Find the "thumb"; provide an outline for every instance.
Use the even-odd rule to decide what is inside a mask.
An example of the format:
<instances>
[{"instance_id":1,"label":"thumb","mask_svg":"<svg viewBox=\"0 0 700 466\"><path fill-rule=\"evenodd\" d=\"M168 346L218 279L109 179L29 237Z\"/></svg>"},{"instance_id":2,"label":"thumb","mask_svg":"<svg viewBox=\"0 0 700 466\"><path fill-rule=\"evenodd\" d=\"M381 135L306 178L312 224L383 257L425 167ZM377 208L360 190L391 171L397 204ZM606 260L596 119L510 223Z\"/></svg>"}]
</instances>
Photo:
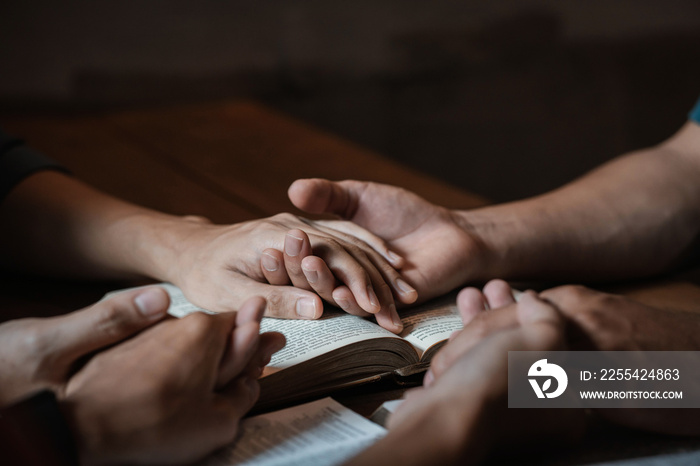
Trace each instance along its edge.
<instances>
[{"instance_id":1,"label":"thumb","mask_svg":"<svg viewBox=\"0 0 700 466\"><path fill-rule=\"evenodd\" d=\"M535 293L531 291L527 291L521 296L517 306L517 316L522 326L523 334L527 346L537 349L560 349L565 345L564 336L565 321L559 311L550 303L542 299Z\"/></svg>"},{"instance_id":2,"label":"thumb","mask_svg":"<svg viewBox=\"0 0 700 466\"><path fill-rule=\"evenodd\" d=\"M351 219L358 210L360 196L367 186L367 182L353 181L334 182L324 179L300 179L292 183L288 190L288 196L291 202L298 208L309 213L319 214L324 213L330 213L338 215L346 219Z\"/></svg>"},{"instance_id":3,"label":"thumb","mask_svg":"<svg viewBox=\"0 0 700 466\"><path fill-rule=\"evenodd\" d=\"M165 290L159 287L149 287L121 293L84 309L59 318L53 324L53 345L55 354L69 364L81 357L94 351L126 339L163 318L167 313L169 298Z\"/></svg>"},{"instance_id":4,"label":"thumb","mask_svg":"<svg viewBox=\"0 0 700 466\"><path fill-rule=\"evenodd\" d=\"M549 302L538 296L535 292L528 290L520 295L517 307L517 313L518 319L522 325L541 323L548 323L558 327L562 327L564 322L562 317L554 306Z\"/></svg>"}]
</instances>

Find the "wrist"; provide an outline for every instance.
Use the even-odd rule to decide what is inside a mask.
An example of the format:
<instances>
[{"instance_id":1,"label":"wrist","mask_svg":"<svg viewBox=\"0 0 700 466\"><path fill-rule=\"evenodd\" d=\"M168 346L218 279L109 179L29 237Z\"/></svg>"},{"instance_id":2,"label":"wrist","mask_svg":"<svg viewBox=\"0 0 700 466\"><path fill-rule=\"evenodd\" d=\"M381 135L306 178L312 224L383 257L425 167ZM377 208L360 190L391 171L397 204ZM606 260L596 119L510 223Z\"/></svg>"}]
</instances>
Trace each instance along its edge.
<instances>
[{"instance_id":1,"label":"wrist","mask_svg":"<svg viewBox=\"0 0 700 466\"><path fill-rule=\"evenodd\" d=\"M161 281L177 283L180 259L185 255L193 237L200 233L204 227L210 223L207 219L201 217L187 216L181 217L147 211L132 215L122 220L120 227L124 237L129 238L126 243L126 266L134 273Z\"/></svg>"},{"instance_id":2,"label":"wrist","mask_svg":"<svg viewBox=\"0 0 700 466\"><path fill-rule=\"evenodd\" d=\"M490 208L476 210L460 211L453 211L452 213L455 224L461 229L474 245L474 250L469 256L470 265L464 268L471 272L464 282L485 282L494 278L507 278L513 274L512 267L512 259L516 230L513 219L492 212Z\"/></svg>"},{"instance_id":3,"label":"wrist","mask_svg":"<svg viewBox=\"0 0 700 466\"><path fill-rule=\"evenodd\" d=\"M480 268L475 279L483 282L495 278L508 279L531 279L546 276L554 264L558 263L564 254L568 254L564 242L558 237L561 226L549 211L549 203L542 199L521 201L473 210L455 212L454 214L460 227L473 236L480 246Z\"/></svg>"}]
</instances>

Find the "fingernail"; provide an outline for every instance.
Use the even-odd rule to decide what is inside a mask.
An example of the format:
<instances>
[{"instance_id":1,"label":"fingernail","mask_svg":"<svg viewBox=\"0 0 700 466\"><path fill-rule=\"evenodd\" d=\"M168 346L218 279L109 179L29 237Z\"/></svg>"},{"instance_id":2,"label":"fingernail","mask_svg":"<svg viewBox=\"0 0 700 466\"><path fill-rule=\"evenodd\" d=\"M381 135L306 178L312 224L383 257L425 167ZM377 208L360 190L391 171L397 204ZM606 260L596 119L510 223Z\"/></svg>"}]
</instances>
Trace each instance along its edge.
<instances>
[{"instance_id":1,"label":"fingernail","mask_svg":"<svg viewBox=\"0 0 700 466\"><path fill-rule=\"evenodd\" d=\"M388 250L387 253L387 257L389 261L393 263L397 263L400 262L401 258L399 255L390 250Z\"/></svg>"},{"instance_id":2,"label":"fingernail","mask_svg":"<svg viewBox=\"0 0 700 466\"><path fill-rule=\"evenodd\" d=\"M310 298L300 298L296 303L296 309L297 315L303 318L309 319L313 319L316 314L316 303L314 299Z\"/></svg>"},{"instance_id":3,"label":"fingernail","mask_svg":"<svg viewBox=\"0 0 700 466\"><path fill-rule=\"evenodd\" d=\"M423 383L424 386L428 386L432 384L434 380L434 376L431 370L428 370L425 374L424 378Z\"/></svg>"},{"instance_id":4,"label":"fingernail","mask_svg":"<svg viewBox=\"0 0 700 466\"><path fill-rule=\"evenodd\" d=\"M397 287L400 291L401 293L406 295L410 294L417 293L415 289L402 279L401 278L397 278L395 282Z\"/></svg>"},{"instance_id":5,"label":"fingernail","mask_svg":"<svg viewBox=\"0 0 700 466\"><path fill-rule=\"evenodd\" d=\"M285 253L292 257L298 256L301 251L303 240L287 233L285 243Z\"/></svg>"},{"instance_id":6,"label":"fingernail","mask_svg":"<svg viewBox=\"0 0 700 466\"><path fill-rule=\"evenodd\" d=\"M141 314L150 320L152 320L162 316L167 312L167 300L164 292L159 289L148 289L134 297L134 302Z\"/></svg>"},{"instance_id":7,"label":"fingernail","mask_svg":"<svg viewBox=\"0 0 700 466\"><path fill-rule=\"evenodd\" d=\"M347 311L349 307L349 303L347 300L343 299L336 299L336 304L342 309L346 311Z\"/></svg>"},{"instance_id":8,"label":"fingernail","mask_svg":"<svg viewBox=\"0 0 700 466\"><path fill-rule=\"evenodd\" d=\"M302 265L302 269L306 278L308 282L312 284L317 282L318 280L318 272L314 270L305 269Z\"/></svg>"},{"instance_id":9,"label":"fingernail","mask_svg":"<svg viewBox=\"0 0 700 466\"><path fill-rule=\"evenodd\" d=\"M392 320L396 328L402 329L403 327L403 323L397 312L395 304L391 304L390 307L390 313L392 316Z\"/></svg>"},{"instance_id":10,"label":"fingernail","mask_svg":"<svg viewBox=\"0 0 700 466\"><path fill-rule=\"evenodd\" d=\"M277 271L279 267L279 263L277 259L273 256L267 253L263 253L261 261L264 268L268 271L272 272Z\"/></svg>"},{"instance_id":11,"label":"fingernail","mask_svg":"<svg viewBox=\"0 0 700 466\"><path fill-rule=\"evenodd\" d=\"M372 307L379 307L379 304L378 299L371 285L367 285L367 294L369 302Z\"/></svg>"}]
</instances>

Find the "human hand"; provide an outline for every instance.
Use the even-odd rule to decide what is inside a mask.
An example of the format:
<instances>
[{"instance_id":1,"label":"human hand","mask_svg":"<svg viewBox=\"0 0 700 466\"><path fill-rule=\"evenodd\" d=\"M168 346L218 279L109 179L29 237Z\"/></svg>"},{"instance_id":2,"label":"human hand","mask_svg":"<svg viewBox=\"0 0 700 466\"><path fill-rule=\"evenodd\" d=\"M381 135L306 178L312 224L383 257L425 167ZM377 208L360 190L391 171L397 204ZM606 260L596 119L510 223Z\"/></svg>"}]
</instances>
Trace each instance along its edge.
<instances>
[{"instance_id":1,"label":"human hand","mask_svg":"<svg viewBox=\"0 0 700 466\"><path fill-rule=\"evenodd\" d=\"M526 294L515 309L517 324L514 328L494 333L460 356L430 387L415 389L407 393L405 401L389 419L389 434L355 460L354 464L379 464L385 459L393 457L392 461L403 464L478 464L491 448L506 444L513 449L541 445L540 438L548 438L547 446L578 438L583 433L584 423L582 410L516 410L506 408L508 362L508 351L537 351L560 350L564 344L564 321L553 307L533 294Z\"/></svg>"},{"instance_id":2,"label":"human hand","mask_svg":"<svg viewBox=\"0 0 700 466\"><path fill-rule=\"evenodd\" d=\"M169 300L164 290L154 287L127 292L67 315L50 318L29 318L10 321L0 325L0 406L46 388L61 393L78 360L87 355L125 339L160 320L166 315Z\"/></svg>"},{"instance_id":3,"label":"human hand","mask_svg":"<svg viewBox=\"0 0 700 466\"><path fill-rule=\"evenodd\" d=\"M403 302L416 301L415 291L397 284L400 274L395 270L402 265L402 259L390 251L382 240L358 228L352 232L362 232L360 238L318 222L304 220L290 214L280 214L273 217L229 226L213 225L199 221L181 222L176 226L178 241L172 265L168 260L162 261L167 266L154 274L178 285L190 301L206 309L219 312L235 309L249 296L264 296L268 301L267 315L272 317L314 319L322 316L323 306L319 296L351 313L359 315L375 314L380 325L397 333L402 329L392 294L392 289Z\"/></svg>"},{"instance_id":4,"label":"human hand","mask_svg":"<svg viewBox=\"0 0 700 466\"><path fill-rule=\"evenodd\" d=\"M605 293L581 286L566 285L543 291L540 296L555 305L570 322L571 326L569 340L578 350L625 351L700 351L700 341L698 337L700 330L700 314L690 312L666 310L648 306L620 295Z\"/></svg>"},{"instance_id":5,"label":"human hand","mask_svg":"<svg viewBox=\"0 0 700 466\"><path fill-rule=\"evenodd\" d=\"M621 296L597 291L580 286L567 285L540 292L539 297L555 307L567 321L567 345L574 350L625 351L698 351L700 347L696 337L700 327L700 315L686 312L656 309ZM474 288L465 288L458 296L458 307L465 325L464 329L453 336L450 341L433 359L424 383L428 387L443 375L457 360L489 335L518 326L517 308L511 288L503 280L493 280L485 286L483 292ZM670 434L696 435L700 432L692 411L673 409L612 409L594 411L614 422L636 428Z\"/></svg>"},{"instance_id":6,"label":"human hand","mask_svg":"<svg viewBox=\"0 0 700 466\"><path fill-rule=\"evenodd\" d=\"M283 346L285 340L280 334L272 333L258 336L260 320L266 303L258 297L244 303L239 312L214 315L195 313L181 319L170 319L148 329L132 339L93 357L67 384L62 407L76 438L81 464L189 463L235 439L240 418L252 407L259 393L257 377L272 354Z\"/></svg>"},{"instance_id":7,"label":"human hand","mask_svg":"<svg viewBox=\"0 0 700 466\"><path fill-rule=\"evenodd\" d=\"M650 307L619 295L610 294L575 285L565 285L541 292L539 296L554 305L567 320L567 343L574 350L626 351L687 351L700 350L697 334L700 329L700 315L687 312L664 310ZM517 325L514 292L506 282L501 280L492 280L484 287L483 292L475 288L464 288L458 296L457 303L465 328L451 338L450 343L433 360L426 380L428 384L456 359L488 335Z\"/></svg>"},{"instance_id":8,"label":"human hand","mask_svg":"<svg viewBox=\"0 0 700 466\"><path fill-rule=\"evenodd\" d=\"M408 191L397 187L370 182L350 181L333 182L322 179L304 179L293 182L287 194L295 206L309 213L331 213L351 221L374 234L386 242L387 247L405 259L405 263L401 268L401 274L417 291L421 301L443 294L469 280L481 280L485 264L483 243L471 230L462 217L445 208L437 206ZM357 233L347 230L348 223L320 222L323 224L353 234ZM404 286L399 282L398 289Z\"/></svg>"},{"instance_id":9,"label":"human hand","mask_svg":"<svg viewBox=\"0 0 700 466\"><path fill-rule=\"evenodd\" d=\"M542 292L540 296L557 306L570 322L569 339L577 349L610 351L700 351L698 336L700 332L700 315L689 312L664 310L647 306L622 296L599 292L580 286L563 286ZM675 435L700 435L700 426L697 421L697 415L693 409L596 409L595 413L615 423L638 429ZM689 393L697 392L698 387L688 389Z\"/></svg>"}]
</instances>

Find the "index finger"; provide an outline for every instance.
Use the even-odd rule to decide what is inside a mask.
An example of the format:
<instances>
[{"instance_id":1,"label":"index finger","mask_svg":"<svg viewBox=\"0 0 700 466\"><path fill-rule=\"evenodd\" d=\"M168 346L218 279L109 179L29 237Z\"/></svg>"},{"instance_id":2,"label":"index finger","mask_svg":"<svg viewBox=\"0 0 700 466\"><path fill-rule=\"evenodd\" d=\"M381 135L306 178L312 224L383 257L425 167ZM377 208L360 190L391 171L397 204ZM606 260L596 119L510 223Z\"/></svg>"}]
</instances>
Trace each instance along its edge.
<instances>
[{"instance_id":1,"label":"index finger","mask_svg":"<svg viewBox=\"0 0 700 466\"><path fill-rule=\"evenodd\" d=\"M229 312L211 315L196 312L170 322L170 331L161 337L167 340L167 346L183 355L181 363L186 371L190 371L194 374L201 374L209 380L213 389L218 377L219 368L225 353L230 336L235 326L236 312Z\"/></svg>"}]
</instances>

